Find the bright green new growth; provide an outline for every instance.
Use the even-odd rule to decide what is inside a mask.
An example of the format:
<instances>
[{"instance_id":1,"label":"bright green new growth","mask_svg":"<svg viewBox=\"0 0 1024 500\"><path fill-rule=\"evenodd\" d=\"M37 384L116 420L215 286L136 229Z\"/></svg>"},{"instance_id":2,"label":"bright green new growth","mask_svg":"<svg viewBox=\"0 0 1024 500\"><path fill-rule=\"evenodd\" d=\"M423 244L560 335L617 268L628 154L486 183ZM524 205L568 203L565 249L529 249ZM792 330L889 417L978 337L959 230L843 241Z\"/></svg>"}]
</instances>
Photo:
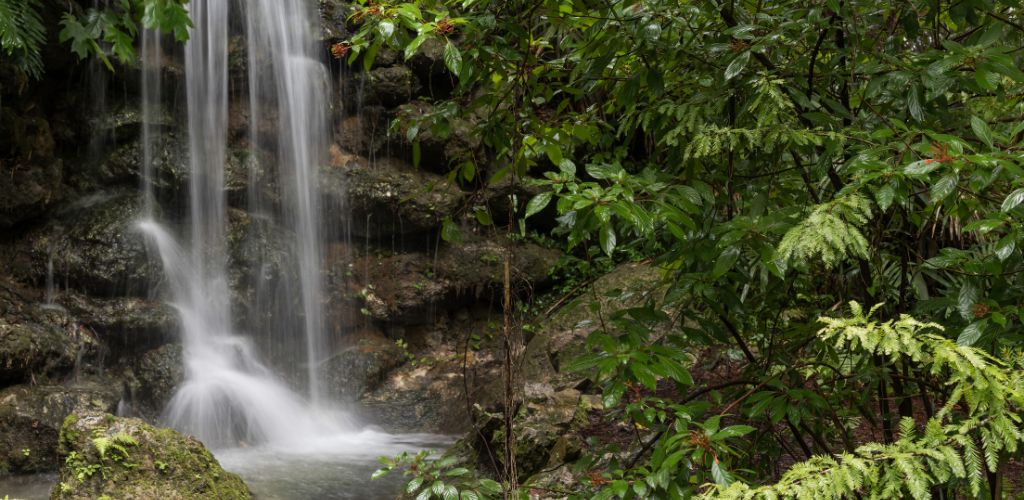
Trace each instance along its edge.
<instances>
[{"instance_id":1,"label":"bright green new growth","mask_svg":"<svg viewBox=\"0 0 1024 500\"><path fill-rule=\"evenodd\" d=\"M1024 405L1024 379L1020 371L1004 365L980 349L959 345L940 335L942 327L934 323L924 323L905 315L894 321L880 322L870 319L877 306L865 315L859 303L851 302L851 318L820 318L825 325L817 334L823 340L832 341L837 349L882 356L894 361L906 359L925 367L931 374L945 374L951 394L943 406L926 424L921 434L913 420L905 417L900 423L900 438L892 444L869 443L835 457L818 456L792 466L777 483L759 487L736 483L726 488L718 487L705 493L704 498L747 499L795 498L800 499L849 498L896 498L908 495L916 499L931 499L931 488L939 486L976 497L981 493L986 471L997 471L1002 453L1015 453L1024 440L1020 412ZM962 402L967 409L957 409Z\"/></svg>"},{"instance_id":2,"label":"bright green new growth","mask_svg":"<svg viewBox=\"0 0 1024 500\"><path fill-rule=\"evenodd\" d=\"M827 268L832 268L848 257L867 258L869 249L868 241L857 227L867 223L872 215L871 204L865 197L858 195L848 195L816 206L808 217L786 233L778 247L778 257L784 262L820 259Z\"/></svg>"}]
</instances>

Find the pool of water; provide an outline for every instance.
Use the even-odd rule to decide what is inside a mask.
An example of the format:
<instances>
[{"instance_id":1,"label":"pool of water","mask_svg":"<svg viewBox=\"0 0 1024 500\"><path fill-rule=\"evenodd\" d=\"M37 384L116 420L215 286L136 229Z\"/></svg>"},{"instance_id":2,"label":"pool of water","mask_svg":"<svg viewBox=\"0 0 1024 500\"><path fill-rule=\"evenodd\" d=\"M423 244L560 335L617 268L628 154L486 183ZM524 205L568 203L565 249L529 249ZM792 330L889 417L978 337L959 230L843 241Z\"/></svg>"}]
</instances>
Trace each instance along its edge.
<instances>
[{"instance_id":1,"label":"pool of water","mask_svg":"<svg viewBox=\"0 0 1024 500\"><path fill-rule=\"evenodd\" d=\"M423 449L442 450L453 442L453 437L424 434L389 434L372 429L322 438L312 442L294 443L288 446L265 446L216 450L215 454L225 469L241 475L256 497L262 500L298 500L313 499L336 500L357 499L374 500L394 499L401 490L406 480L398 471L377 480L370 480L372 473L380 467L377 457L395 455L404 451L415 452ZM57 480L57 474L39 474L0 478L0 498L7 494L11 499L34 500L48 500L50 490Z\"/></svg>"}]
</instances>

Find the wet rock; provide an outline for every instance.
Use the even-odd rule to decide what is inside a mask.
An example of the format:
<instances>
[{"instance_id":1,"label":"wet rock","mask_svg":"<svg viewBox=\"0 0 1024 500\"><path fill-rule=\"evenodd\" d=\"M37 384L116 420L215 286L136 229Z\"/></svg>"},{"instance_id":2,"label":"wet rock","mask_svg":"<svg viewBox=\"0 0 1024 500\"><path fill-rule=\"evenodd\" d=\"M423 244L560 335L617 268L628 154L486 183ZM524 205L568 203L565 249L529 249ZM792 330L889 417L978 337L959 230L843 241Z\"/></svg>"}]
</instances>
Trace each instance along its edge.
<instances>
[{"instance_id":1,"label":"wet rock","mask_svg":"<svg viewBox=\"0 0 1024 500\"><path fill-rule=\"evenodd\" d=\"M408 102L419 94L421 86L417 78L410 69L404 66L391 66L373 69L363 77L366 78L365 87L368 91L365 97L367 102L379 104L391 108Z\"/></svg>"},{"instance_id":2,"label":"wet rock","mask_svg":"<svg viewBox=\"0 0 1024 500\"><path fill-rule=\"evenodd\" d=\"M52 499L92 499L104 497L131 500L155 499L245 499L252 498L248 488L236 474L225 471L211 453L196 439L184 436L170 429L154 427L138 419L116 417L98 412L73 413L65 421L60 434L60 456L64 463L60 470L60 481L51 494Z\"/></svg>"},{"instance_id":3,"label":"wet rock","mask_svg":"<svg viewBox=\"0 0 1024 500\"><path fill-rule=\"evenodd\" d=\"M30 163L8 163L0 160L0 228L6 228L41 215L51 206L61 199L63 193L62 182L62 164L58 159L44 164Z\"/></svg>"},{"instance_id":4,"label":"wet rock","mask_svg":"<svg viewBox=\"0 0 1024 500\"><path fill-rule=\"evenodd\" d=\"M70 288L92 294L101 295L142 294L163 275L157 262L149 257L143 235L135 226L142 213L142 201L136 193L114 192L93 195L79 200L61 210L43 227L28 234L30 268L21 271L29 281L44 283L48 267L52 261L53 277L57 283L67 284Z\"/></svg>"},{"instance_id":5,"label":"wet rock","mask_svg":"<svg viewBox=\"0 0 1024 500\"><path fill-rule=\"evenodd\" d=\"M179 318L174 308L163 302L129 297L97 298L75 293L65 293L57 295L55 302L64 307L84 326L95 332L115 358L134 355L170 342L175 336Z\"/></svg>"},{"instance_id":6,"label":"wet rock","mask_svg":"<svg viewBox=\"0 0 1024 500\"><path fill-rule=\"evenodd\" d=\"M429 232L437 229L444 217L454 212L463 200L463 194L444 177L419 170L399 160L385 159L372 162L360 157L341 153L337 163L321 170L321 180L326 206L348 206L351 214L351 232L353 236L379 239L395 234L411 234Z\"/></svg>"},{"instance_id":7,"label":"wet rock","mask_svg":"<svg viewBox=\"0 0 1024 500\"><path fill-rule=\"evenodd\" d=\"M144 353L133 366L134 379L131 384L130 404L132 414L144 417L150 421L157 421L164 409L174 394L176 389L184 379L184 362L181 344L168 344Z\"/></svg>"},{"instance_id":8,"label":"wet rock","mask_svg":"<svg viewBox=\"0 0 1024 500\"><path fill-rule=\"evenodd\" d=\"M528 342L522 359L522 376L527 382L544 383L560 388L575 386L584 378L583 374L563 370L572 360L584 352L585 338L600 326L594 319L599 313L607 316L620 309L639 306L651 296L658 296L657 286L662 276L662 270L650 264L628 263L621 265L611 272L599 278L588 288L562 306L543 322L543 326ZM591 302L597 302L599 310L591 310Z\"/></svg>"},{"instance_id":9,"label":"wet rock","mask_svg":"<svg viewBox=\"0 0 1024 500\"><path fill-rule=\"evenodd\" d=\"M463 243L443 245L435 256L424 253L403 253L387 256L367 255L353 267L364 284L361 296L371 317L377 320L401 324L422 324L430 322L439 312L454 310L491 294L496 301L495 293L500 290L503 280L503 264L508 248L506 239L467 235ZM549 279L549 271L562 253L530 243L513 244L512 280L514 289L541 288Z\"/></svg>"},{"instance_id":10,"label":"wet rock","mask_svg":"<svg viewBox=\"0 0 1024 500\"><path fill-rule=\"evenodd\" d=\"M107 412L114 411L122 395L121 385L111 379L101 378L87 378L69 386L57 385L18 385L0 391L0 473L34 473L56 471L58 467L58 434L64 418L71 413L94 410Z\"/></svg>"},{"instance_id":11,"label":"wet rock","mask_svg":"<svg viewBox=\"0 0 1024 500\"><path fill-rule=\"evenodd\" d=\"M7 228L40 215L59 201L63 195L63 167L61 162L54 158L55 143L48 120L37 110L18 113L7 105L0 109L0 127L4 135L4 143L0 148L0 228Z\"/></svg>"},{"instance_id":12,"label":"wet rock","mask_svg":"<svg viewBox=\"0 0 1024 500\"><path fill-rule=\"evenodd\" d=\"M95 348L96 342L92 335L65 312L59 309L46 307L38 301L42 297L33 297L25 290L8 281L0 279L0 385L59 377L71 370L80 354L86 354Z\"/></svg>"},{"instance_id":13,"label":"wet rock","mask_svg":"<svg viewBox=\"0 0 1024 500\"><path fill-rule=\"evenodd\" d=\"M384 114L383 109L378 106L371 106L361 109L360 113L340 119L335 127L335 137L338 147L331 150L331 163L336 166L343 166L351 160L351 155L358 155L364 157L371 157L376 155L384 149L387 143L388 121Z\"/></svg>"},{"instance_id":14,"label":"wet rock","mask_svg":"<svg viewBox=\"0 0 1024 500\"><path fill-rule=\"evenodd\" d=\"M337 399L350 401L357 400L365 391L376 389L384 380L389 371L406 361L406 354L390 339L378 333L369 333L363 335L351 345L338 352L322 364L322 371L325 384Z\"/></svg>"},{"instance_id":15,"label":"wet rock","mask_svg":"<svg viewBox=\"0 0 1024 500\"><path fill-rule=\"evenodd\" d=\"M443 175L459 164L473 159L475 151L481 147L481 136L474 123L466 118L457 118L447 124L443 130L436 130L427 126L416 128L416 139L420 145L423 169ZM411 156L412 144L407 140L409 128L415 126L427 116L439 112L433 105L422 101L416 101L401 106L396 113L399 127L398 133L392 138L397 142L396 148ZM486 178L487 172L479 165L477 177Z\"/></svg>"}]
</instances>

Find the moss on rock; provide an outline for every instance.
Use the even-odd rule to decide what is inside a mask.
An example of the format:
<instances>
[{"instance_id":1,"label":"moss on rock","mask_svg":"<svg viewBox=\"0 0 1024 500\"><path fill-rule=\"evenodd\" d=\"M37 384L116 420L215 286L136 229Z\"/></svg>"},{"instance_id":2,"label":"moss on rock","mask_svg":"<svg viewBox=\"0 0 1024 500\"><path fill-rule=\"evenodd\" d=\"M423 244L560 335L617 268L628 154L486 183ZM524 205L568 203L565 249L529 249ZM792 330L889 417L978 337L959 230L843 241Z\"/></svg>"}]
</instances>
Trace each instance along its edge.
<instances>
[{"instance_id":1,"label":"moss on rock","mask_svg":"<svg viewBox=\"0 0 1024 500\"><path fill-rule=\"evenodd\" d=\"M88 412L69 416L61 430L61 457L64 461L59 480L51 494L52 500L91 499L107 497L126 500L161 499L176 500L193 499L251 499L251 493L239 476L224 470L214 456L196 439L184 436L171 429L153 427L139 419L123 418L96 412Z\"/></svg>"},{"instance_id":2,"label":"moss on rock","mask_svg":"<svg viewBox=\"0 0 1024 500\"><path fill-rule=\"evenodd\" d=\"M86 378L69 386L57 385L18 385L0 391L0 473L33 473L54 471L58 468L57 448L59 431L66 416L76 411L112 411L120 400L122 393L120 385L106 378Z\"/></svg>"}]
</instances>

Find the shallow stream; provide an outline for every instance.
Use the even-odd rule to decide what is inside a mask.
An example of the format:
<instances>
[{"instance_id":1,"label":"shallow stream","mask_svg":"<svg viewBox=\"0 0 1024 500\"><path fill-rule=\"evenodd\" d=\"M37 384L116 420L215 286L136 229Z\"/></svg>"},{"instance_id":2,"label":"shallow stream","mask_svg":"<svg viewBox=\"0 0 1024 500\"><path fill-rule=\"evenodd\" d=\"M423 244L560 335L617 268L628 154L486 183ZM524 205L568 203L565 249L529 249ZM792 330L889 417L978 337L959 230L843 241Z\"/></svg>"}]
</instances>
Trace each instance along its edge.
<instances>
[{"instance_id":1,"label":"shallow stream","mask_svg":"<svg viewBox=\"0 0 1024 500\"><path fill-rule=\"evenodd\" d=\"M219 450L214 453L225 469L240 474L258 500L376 500L394 499L406 481L399 471L377 480L370 480L372 473L380 467L377 457L395 455L407 450L412 453L423 449L440 450L452 443L452 437L426 434L391 434L370 430L360 432L343 434L289 447L256 447ZM57 481L57 474L39 474L0 478L0 499L6 494L11 500L48 500L50 490Z\"/></svg>"}]
</instances>

